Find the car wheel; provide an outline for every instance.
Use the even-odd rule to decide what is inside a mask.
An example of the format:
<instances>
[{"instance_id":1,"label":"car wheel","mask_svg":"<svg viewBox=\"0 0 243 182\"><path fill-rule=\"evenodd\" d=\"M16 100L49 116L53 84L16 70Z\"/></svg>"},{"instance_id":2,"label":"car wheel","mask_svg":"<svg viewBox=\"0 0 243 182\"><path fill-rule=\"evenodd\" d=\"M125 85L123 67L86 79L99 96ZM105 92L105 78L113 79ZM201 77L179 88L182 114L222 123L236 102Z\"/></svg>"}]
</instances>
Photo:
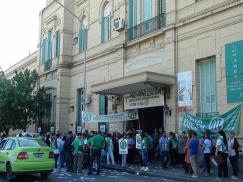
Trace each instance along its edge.
<instances>
[{"instance_id":1,"label":"car wheel","mask_svg":"<svg viewBox=\"0 0 243 182\"><path fill-rule=\"evenodd\" d=\"M50 174L49 172L42 172L41 174L40 172L41 179L48 179L48 178Z\"/></svg>"},{"instance_id":2,"label":"car wheel","mask_svg":"<svg viewBox=\"0 0 243 182\"><path fill-rule=\"evenodd\" d=\"M11 164L9 163L7 163L6 168L6 176L7 180L11 181L12 180L14 176L12 170Z\"/></svg>"}]
</instances>

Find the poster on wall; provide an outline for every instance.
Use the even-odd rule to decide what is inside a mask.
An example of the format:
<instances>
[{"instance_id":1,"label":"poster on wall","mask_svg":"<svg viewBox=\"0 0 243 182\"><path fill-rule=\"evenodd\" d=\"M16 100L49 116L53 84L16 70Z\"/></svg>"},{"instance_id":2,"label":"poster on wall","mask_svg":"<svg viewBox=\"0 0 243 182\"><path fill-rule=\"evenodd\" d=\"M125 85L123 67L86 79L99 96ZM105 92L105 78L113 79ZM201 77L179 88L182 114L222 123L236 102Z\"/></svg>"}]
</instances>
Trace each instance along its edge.
<instances>
[{"instance_id":1,"label":"poster on wall","mask_svg":"<svg viewBox=\"0 0 243 182\"><path fill-rule=\"evenodd\" d=\"M130 110L142 108L146 108L159 106L163 106L164 104L164 95L163 90L160 90L152 88L150 89L148 89L142 90L128 94L124 95L124 109L126 110Z\"/></svg>"},{"instance_id":2,"label":"poster on wall","mask_svg":"<svg viewBox=\"0 0 243 182\"><path fill-rule=\"evenodd\" d=\"M231 43L225 45L225 62L226 68L225 66L226 72L226 77L227 97L227 103L236 103L243 102L243 40Z\"/></svg>"},{"instance_id":3,"label":"poster on wall","mask_svg":"<svg viewBox=\"0 0 243 182\"><path fill-rule=\"evenodd\" d=\"M128 154L128 140L126 139L121 139L118 141L119 145L119 153L120 155L127 154Z\"/></svg>"},{"instance_id":4,"label":"poster on wall","mask_svg":"<svg viewBox=\"0 0 243 182\"><path fill-rule=\"evenodd\" d=\"M192 110L193 103L192 100L192 71L186 71L188 72L184 72L178 73L178 111L181 112L187 112Z\"/></svg>"},{"instance_id":5,"label":"poster on wall","mask_svg":"<svg viewBox=\"0 0 243 182\"><path fill-rule=\"evenodd\" d=\"M226 113L222 115L210 117L200 118L202 117L196 117L191 115L187 113L184 113L180 126L181 131L187 131L191 130L197 132L197 134L201 137L203 137L206 132L209 132L211 137L217 137L218 133L218 131L223 130L225 131L227 137L228 136L229 136L230 131L234 131L237 135L239 131L240 118L241 110L241 105L239 105Z\"/></svg>"},{"instance_id":6,"label":"poster on wall","mask_svg":"<svg viewBox=\"0 0 243 182\"><path fill-rule=\"evenodd\" d=\"M99 130L103 133L107 132L106 131L106 125L104 124L102 124L99 126Z\"/></svg>"}]
</instances>

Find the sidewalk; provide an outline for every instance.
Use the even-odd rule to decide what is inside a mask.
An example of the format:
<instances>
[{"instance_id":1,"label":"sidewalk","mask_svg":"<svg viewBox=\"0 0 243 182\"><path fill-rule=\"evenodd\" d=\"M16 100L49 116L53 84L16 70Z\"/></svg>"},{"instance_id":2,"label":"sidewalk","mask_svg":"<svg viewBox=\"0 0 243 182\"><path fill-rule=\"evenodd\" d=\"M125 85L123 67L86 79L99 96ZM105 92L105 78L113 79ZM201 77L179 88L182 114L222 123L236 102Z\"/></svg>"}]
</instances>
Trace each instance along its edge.
<instances>
[{"instance_id":1,"label":"sidewalk","mask_svg":"<svg viewBox=\"0 0 243 182\"><path fill-rule=\"evenodd\" d=\"M191 178L191 176L184 174L184 169L182 168L169 168L165 170L160 166L160 163L155 163L149 166L149 170L150 171L146 172L140 170L140 166L136 165L131 165L126 168L122 168L118 165L112 166L104 166L105 168L118 171L130 173L130 174L146 176L161 178L165 178L171 180L179 181L192 182L198 181L199 182L209 182L219 181L217 178L217 170L218 169L214 168L210 177L201 176L200 175L198 179L195 179ZM242 171L240 174L239 172L240 178L239 182L240 181L243 179L243 176ZM232 180L230 178L222 180L223 181L236 181L238 180ZM231 176L231 169L229 166L229 176Z\"/></svg>"}]
</instances>

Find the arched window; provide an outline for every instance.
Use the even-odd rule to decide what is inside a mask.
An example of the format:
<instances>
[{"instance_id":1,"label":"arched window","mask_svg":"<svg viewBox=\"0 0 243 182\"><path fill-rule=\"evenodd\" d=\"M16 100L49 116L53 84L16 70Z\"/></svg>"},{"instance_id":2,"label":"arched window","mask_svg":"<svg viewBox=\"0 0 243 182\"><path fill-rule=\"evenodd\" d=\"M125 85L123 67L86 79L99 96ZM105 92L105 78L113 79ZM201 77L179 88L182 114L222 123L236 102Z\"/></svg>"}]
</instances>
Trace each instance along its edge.
<instances>
[{"instance_id":1,"label":"arched window","mask_svg":"<svg viewBox=\"0 0 243 182\"><path fill-rule=\"evenodd\" d=\"M101 23L101 42L105 42L111 39L111 3L107 2L104 7L103 9Z\"/></svg>"},{"instance_id":2,"label":"arched window","mask_svg":"<svg viewBox=\"0 0 243 182\"><path fill-rule=\"evenodd\" d=\"M84 16L81 23L80 27L79 38L79 51L80 53L85 51L87 48L87 44L88 34L87 30L88 24L87 18L88 17Z\"/></svg>"}]
</instances>

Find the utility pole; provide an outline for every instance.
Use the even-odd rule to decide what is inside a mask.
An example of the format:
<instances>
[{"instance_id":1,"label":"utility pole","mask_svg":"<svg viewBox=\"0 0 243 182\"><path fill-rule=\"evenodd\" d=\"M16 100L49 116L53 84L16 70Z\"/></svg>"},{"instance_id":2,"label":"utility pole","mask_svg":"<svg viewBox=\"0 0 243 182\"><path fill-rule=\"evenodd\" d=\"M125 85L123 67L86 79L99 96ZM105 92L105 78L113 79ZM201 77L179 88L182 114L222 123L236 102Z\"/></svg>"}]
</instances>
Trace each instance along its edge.
<instances>
[{"instance_id":1,"label":"utility pole","mask_svg":"<svg viewBox=\"0 0 243 182\"><path fill-rule=\"evenodd\" d=\"M82 98L82 94L81 96L81 100L83 105L82 110L83 111L87 110L85 109L86 105L86 97L87 81L87 71L86 66L87 52L87 48L86 44L87 38L87 26L84 27L82 27L84 30L84 44L85 42L84 51L84 70L83 85L84 89L83 87L83 100ZM82 25L82 21L77 15L67 8L57 0L53 0L62 7L69 13L79 21L79 25L81 26ZM82 122L78 121L77 125L80 126L82 126Z\"/></svg>"}]
</instances>

